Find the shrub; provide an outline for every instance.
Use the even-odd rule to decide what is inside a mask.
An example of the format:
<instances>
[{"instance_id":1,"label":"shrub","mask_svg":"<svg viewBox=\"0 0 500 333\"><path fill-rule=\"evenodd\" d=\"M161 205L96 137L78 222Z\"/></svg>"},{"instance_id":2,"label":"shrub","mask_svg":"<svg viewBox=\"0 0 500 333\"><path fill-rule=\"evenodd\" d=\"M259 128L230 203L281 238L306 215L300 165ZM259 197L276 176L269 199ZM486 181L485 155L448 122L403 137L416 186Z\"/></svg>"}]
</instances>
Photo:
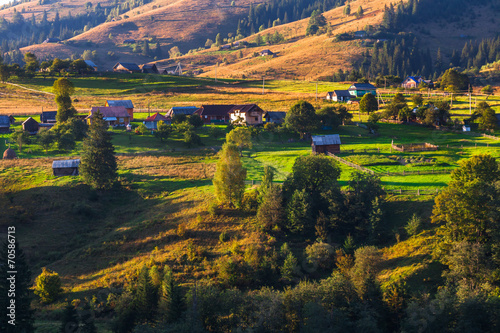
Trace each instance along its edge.
<instances>
[{"instance_id":1,"label":"shrub","mask_svg":"<svg viewBox=\"0 0 500 333\"><path fill-rule=\"evenodd\" d=\"M323 269L332 269L335 259L334 252L334 248L330 245L326 243L321 242L317 242L313 244L306 247L305 252L307 260L310 265L316 266L316 265Z\"/></svg>"},{"instance_id":2,"label":"shrub","mask_svg":"<svg viewBox=\"0 0 500 333\"><path fill-rule=\"evenodd\" d=\"M224 243L228 241L229 239L229 237L225 231L222 231L219 236L219 239L221 243Z\"/></svg>"},{"instance_id":3,"label":"shrub","mask_svg":"<svg viewBox=\"0 0 500 333\"><path fill-rule=\"evenodd\" d=\"M243 196L242 202L242 206L244 210L251 211L256 211L258 207L258 193L257 189L252 189L250 190L245 192Z\"/></svg>"},{"instance_id":4,"label":"shrub","mask_svg":"<svg viewBox=\"0 0 500 333\"><path fill-rule=\"evenodd\" d=\"M52 303L58 298L62 291L61 285L61 281L59 275L55 272L43 267L42 272L35 280L35 289L34 293L39 296L43 303Z\"/></svg>"},{"instance_id":5,"label":"shrub","mask_svg":"<svg viewBox=\"0 0 500 333\"><path fill-rule=\"evenodd\" d=\"M141 124L135 129L135 133L141 135L142 135L149 132L149 129L144 125L146 124Z\"/></svg>"},{"instance_id":6,"label":"shrub","mask_svg":"<svg viewBox=\"0 0 500 333\"><path fill-rule=\"evenodd\" d=\"M184 238L186 236L187 232L187 225L186 223L182 223L178 225L177 230L176 232L179 237Z\"/></svg>"},{"instance_id":7,"label":"shrub","mask_svg":"<svg viewBox=\"0 0 500 333\"><path fill-rule=\"evenodd\" d=\"M413 214L413 215L410 219L405 227L405 230L408 235L408 236L412 236L418 234L421 228L421 226L422 222L420 217L419 217L415 214Z\"/></svg>"}]
</instances>

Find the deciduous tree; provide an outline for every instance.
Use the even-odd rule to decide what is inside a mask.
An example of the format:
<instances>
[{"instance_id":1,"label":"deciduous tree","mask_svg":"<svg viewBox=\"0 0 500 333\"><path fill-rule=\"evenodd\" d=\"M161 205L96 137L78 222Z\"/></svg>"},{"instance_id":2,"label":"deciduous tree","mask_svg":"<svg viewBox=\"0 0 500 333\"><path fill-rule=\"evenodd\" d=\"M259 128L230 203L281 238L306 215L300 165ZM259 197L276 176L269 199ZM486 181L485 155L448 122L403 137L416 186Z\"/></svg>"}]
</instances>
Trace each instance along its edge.
<instances>
[{"instance_id":1,"label":"deciduous tree","mask_svg":"<svg viewBox=\"0 0 500 333\"><path fill-rule=\"evenodd\" d=\"M238 147L234 144L230 143L225 143L222 147L222 149L219 154L219 159L213 181L215 189L216 196L219 203L233 205L240 207L245 188L246 171L243 167L240 159Z\"/></svg>"},{"instance_id":2,"label":"deciduous tree","mask_svg":"<svg viewBox=\"0 0 500 333\"><path fill-rule=\"evenodd\" d=\"M305 134L318 128L319 124L319 120L314 108L309 102L304 101L300 101L293 105L287 113L285 119L285 124L287 128L300 134L301 139L304 138Z\"/></svg>"},{"instance_id":3,"label":"deciduous tree","mask_svg":"<svg viewBox=\"0 0 500 333\"><path fill-rule=\"evenodd\" d=\"M369 93L366 93L361 99L359 104L359 108L360 112L366 113L368 114L378 109L378 103L376 98L373 94Z\"/></svg>"}]
</instances>

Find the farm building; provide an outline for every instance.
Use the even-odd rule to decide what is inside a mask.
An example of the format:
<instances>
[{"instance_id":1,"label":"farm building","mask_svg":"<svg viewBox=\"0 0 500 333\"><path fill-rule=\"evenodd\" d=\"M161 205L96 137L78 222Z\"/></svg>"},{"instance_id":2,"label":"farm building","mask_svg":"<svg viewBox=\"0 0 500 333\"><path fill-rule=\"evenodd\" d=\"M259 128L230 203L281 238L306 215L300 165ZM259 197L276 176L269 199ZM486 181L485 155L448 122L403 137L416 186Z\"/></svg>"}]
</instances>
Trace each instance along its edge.
<instances>
[{"instance_id":1,"label":"farm building","mask_svg":"<svg viewBox=\"0 0 500 333\"><path fill-rule=\"evenodd\" d=\"M54 176L78 176L79 174L79 169L80 159L75 159L71 160L57 160L53 161L52 165L53 173Z\"/></svg>"},{"instance_id":2,"label":"farm building","mask_svg":"<svg viewBox=\"0 0 500 333\"><path fill-rule=\"evenodd\" d=\"M177 115L184 115L188 116L191 115L198 110L198 108L194 106L189 106L187 107L173 107L169 110L167 111L166 116L172 118Z\"/></svg>"},{"instance_id":3,"label":"farm building","mask_svg":"<svg viewBox=\"0 0 500 333\"><path fill-rule=\"evenodd\" d=\"M158 68L157 68L156 64L148 65L150 64L142 64L144 65L140 65L140 70L141 68L142 73L155 74L159 74Z\"/></svg>"},{"instance_id":4,"label":"farm building","mask_svg":"<svg viewBox=\"0 0 500 333\"><path fill-rule=\"evenodd\" d=\"M340 136L337 134L330 135L320 135L312 136L312 149L313 153L340 153L340 144L341 146Z\"/></svg>"},{"instance_id":5,"label":"farm building","mask_svg":"<svg viewBox=\"0 0 500 333\"><path fill-rule=\"evenodd\" d=\"M159 121L163 121L166 124L171 124L171 119L167 117L162 115L157 112L157 113L145 119L143 122L146 127L151 130L155 130L157 129L157 125Z\"/></svg>"},{"instance_id":6,"label":"farm building","mask_svg":"<svg viewBox=\"0 0 500 333\"><path fill-rule=\"evenodd\" d=\"M425 83L428 87L432 88L434 85L432 80L426 80L421 77L421 76L408 76L402 83L402 88L408 89L412 89L417 88L421 83Z\"/></svg>"},{"instance_id":7,"label":"farm building","mask_svg":"<svg viewBox=\"0 0 500 333\"><path fill-rule=\"evenodd\" d=\"M328 92L326 98L328 100L329 100L337 102L345 102L349 101L352 97L348 90L335 90L331 92Z\"/></svg>"},{"instance_id":8,"label":"farm building","mask_svg":"<svg viewBox=\"0 0 500 333\"><path fill-rule=\"evenodd\" d=\"M9 148L6 149L3 154L3 159L13 159L17 158L17 156L14 150L9 147Z\"/></svg>"},{"instance_id":9,"label":"farm building","mask_svg":"<svg viewBox=\"0 0 500 333\"><path fill-rule=\"evenodd\" d=\"M129 115L131 121L135 118L133 117L134 113L134 106L131 100L107 100L105 104L106 107L123 106L127 111Z\"/></svg>"},{"instance_id":10,"label":"farm building","mask_svg":"<svg viewBox=\"0 0 500 333\"><path fill-rule=\"evenodd\" d=\"M205 124L216 123L228 123L230 119L229 115L229 111L235 106L233 105L203 105L194 113L199 115L203 120Z\"/></svg>"},{"instance_id":11,"label":"farm building","mask_svg":"<svg viewBox=\"0 0 500 333\"><path fill-rule=\"evenodd\" d=\"M113 71L117 72L126 73L139 73L142 71L141 70L137 64L133 63L130 63L122 62L114 65L113 70Z\"/></svg>"},{"instance_id":12,"label":"farm building","mask_svg":"<svg viewBox=\"0 0 500 333\"><path fill-rule=\"evenodd\" d=\"M22 124L22 126L23 130L29 132L29 134L33 135L37 134L37 133L39 129L39 124L36 120L31 117L28 117Z\"/></svg>"},{"instance_id":13,"label":"farm building","mask_svg":"<svg viewBox=\"0 0 500 333\"><path fill-rule=\"evenodd\" d=\"M134 44L136 41L133 39L126 39L122 42L125 44Z\"/></svg>"},{"instance_id":14,"label":"farm building","mask_svg":"<svg viewBox=\"0 0 500 333\"><path fill-rule=\"evenodd\" d=\"M286 112L273 111L269 111L265 113L263 117L263 120L268 123L281 124L284 122L286 116Z\"/></svg>"},{"instance_id":15,"label":"farm building","mask_svg":"<svg viewBox=\"0 0 500 333\"><path fill-rule=\"evenodd\" d=\"M11 125L10 121L9 116L4 115L0 115L0 133L9 133L10 131L10 125Z\"/></svg>"},{"instance_id":16,"label":"farm building","mask_svg":"<svg viewBox=\"0 0 500 333\"><path fill-rule=\"evenodd\" d=\"M248 104L244 105L236 105L228 112L231 122L237 121L241 119L245 123L251 125L259 125L263 123L263 117L264 111L260 107L255 104Z\"/></svg>"},{"instance_id":17,"label":"farm building","mask_svg":"<svg viewBox=\"0 0 500 333\"><path fill-rule=\"evenodd\" d=\"M349 87L348 90L351 95L352 96L357 97L361 97L365 95L366 93L370 93L374 95L376 95L376 87L371 84L367 83L355 83Z\"/></svg>"},{"instance_id":18,"label":"farm building","mask_svg":"<svg viewBox=\"0 0 500 333\"><path fill-rule=\"evenodd\" d=\"M40 122L46 124L54 124L56 123L56 119L57 111L42 111L41 115L40 116Z\"/></svg>"},{"instance_id":19,"label":"farm building","mask_svg":"<svg viewBox=\"0 0 500 333\"><path fill-rule=\"evenodd\" d=\"M93 61L89 60L85 60L85 62L89 68L91 68L94 72L98 71L98 67L97 66Z\"/></svg>"},{"instance_id":20,"label":"farm building","mask_svg":"<svg viewBox=\"0 0 500 333\"><path fill-rule=\"evenodd\" d=\"M58 38L54 37L52 38L48 38L43 41L43 43L59 43L61 40Z\"/></svg>"},{"instance_id":21,"label":"farm building","mask_svg":"<svg viewBox=\"0 0 500 333\"><path fill-rule=\"evenodd\" d=\"M268 49L266 49L259 52L260 56L276 56L276 54L270 50Z\"/></svg>"},{"instance_id":22,"label":"farm building","mask_svg":"<svg viewBox=\"0 0 500 333\"><path fill-rule=\"evenodd\" d=\"M115 106L105 107L99 106L101 107L93 107L86 118L90 126L94 115L98 110L102 114L105 122L110 126L127 126L130 122L130 117L125 107L121 106Z\"/></svg>"}]
</instances>

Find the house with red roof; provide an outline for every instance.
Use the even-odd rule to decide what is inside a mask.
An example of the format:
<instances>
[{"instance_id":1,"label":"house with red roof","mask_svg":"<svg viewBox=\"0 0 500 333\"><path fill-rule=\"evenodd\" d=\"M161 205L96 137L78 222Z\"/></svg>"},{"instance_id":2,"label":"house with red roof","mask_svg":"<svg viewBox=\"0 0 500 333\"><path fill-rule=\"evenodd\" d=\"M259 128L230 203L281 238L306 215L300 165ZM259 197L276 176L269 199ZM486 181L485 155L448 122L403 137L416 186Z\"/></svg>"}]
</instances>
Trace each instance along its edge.
<instances>
[{"instance_id":1,"label":"house with red roof","mask_svg":"<svg viewBox=\"0 0 500 333\"><path fill-rule=\"evenodd\" d=\"M166 124L170 125L171 123L171 118L164 116L157 112L153 115L147 118L143 121L143 124L150 130L156 130L159 121L163 121Z\"/></svg>"}]
</instances>

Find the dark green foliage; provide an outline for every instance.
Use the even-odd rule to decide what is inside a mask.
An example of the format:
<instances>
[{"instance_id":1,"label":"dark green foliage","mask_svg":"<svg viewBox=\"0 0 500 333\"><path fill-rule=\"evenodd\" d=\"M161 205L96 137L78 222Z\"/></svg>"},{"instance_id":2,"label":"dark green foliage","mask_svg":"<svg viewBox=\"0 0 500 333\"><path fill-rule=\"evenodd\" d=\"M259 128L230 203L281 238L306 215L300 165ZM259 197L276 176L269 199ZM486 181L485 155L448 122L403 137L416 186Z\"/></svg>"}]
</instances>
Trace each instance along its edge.
<instances>
[{"instance_id":1,"label":"dark green foliage","mask_svg":"<svg viewBox=\"0 0 500 333\"><path fill-rule=\"evenodd\" d=\"M96 112L92 119L92 124L90 125L88 137L84 139L79 171L84 181L96 189L110 189L116 180L117 176L117 167L116 158L114 154L114 148L111 142L111 138L106 125L100 112Z\"/></svg>"},{"instance_id":2,"label":"dark green foliage","mask_svg":"<svg viewBox=\"0 0 500 333\"><path fill-rule=\"evenodd\" d=\"M296 270L297 270L297 264L298 264L297 260L294 255L290 252L285 259L283 265L280 270L282 279L286 282L289 283L294 279Z\"/></svg>"},{"instance_id":3,"label":"dark green foliage","mask_svg":"<svg viewBox=\"0 0 500 333\"><path fill-rule=\"evenodd\" d=\"M155 137L160 138L160 140L162 143L164 139L166 140L172 131L172 127L166 124L163 121L159 121L157 125L157 129L154 133Z\"/></svg>"},{"instance_id":4,"label":"dark green foliage","mask_svg":"<svg viewBox=\"0 0 500 333\"><path fill-rule=\"evenodd\" d=\"M0 270L0 305L3 314L0 318L0 331L7 333L19 333L17 332L27 333L36 332L33 326L34 320L34 311L30 306L31 301L30 288L32 284L31 281L30 270L25 257L24 253L17 242L13 243L3 242L0 249L0 263L6 266ZM15 276L15 296L11 295L11 287L10 289L11 280L7 280L12 276L6 272L10 269L6 269L8 262L8 252L15 253L15 269L17 273ZM10 303L10 299L15 299L15 325L8 324L13 318L8 315L12 312L7 308L12 307Z\"/></svg>"},{"instance_id":5,"label":"dark green foliage","mask_svg":"<svg viewBox=\"0 0 500 333\"><path fill-rule=\"evenodd\" d=\"M288 202L287 209L287 222L286 226L289 231L295 233L300 233L304 231L310 232L314 226L314 218L312 215L313 212L311 206L311 202L312 200L308 194L305 189L300 190L296 189Z\"/></svg>"},{"instance_id":6,"label":"dark green foliage","mask_svg":"<svg viewBox=\"0 0 500 333\"><path fill-rule=\"evenodd\" d=\"M321 125L324 127L328 127L332 129L334 129L338 127L342 122L339 115L336 107L330 106L328 106L321 109L316 112L320 121Z\"/></svg>"},{"instance_id":7,"label":"dark green foliage","mask_svg":"<svg viewBox=\"0 0 500 333\"><path fill-rule=\"evenodd\" d=\"M477 106L476 112L478 117L479 127L480 130L493 130L497 128L497 123L498 121L495 114L495 110L488 105L488 103L484 102L480 102Z\"/></svg>"},{"instance_id":8,"label":"dark green foliage","mask_svg":"<svg viewBox=\"0 0 500 333\"><path fill-rule=\"evenodd\" d=\"M172 124L179 124L184 122L188 119L186 114L175 114L172 118Z\"/></svg>"},{"instance_id":9,"label":"dark green foliage","mask_svg":"<svg viewBox=\"0 0 500 333\"><path fill-rule=\"evenodd\" d=\"M173 323L179 321L181 318L182 314L185 310L185 305L181 290L177 285L175 279L171 270L167 268L164 278L162 282L162 289L160 299L159 307L164 321L168 323Z\"/></svg>"},{"instance_id":10,"label":"dark green foliage","mask_svg":"<svg viewBox=\"0 0 500 333\"><path fill-rule=\"evenodd\" d=\"M97 329L94 322L94 318L92 310L89 304L90 303L86 303L82 309L80 320L81 323L80 330L81 333L97 333Z\"/></svg>"},{"instance_id":11,"label":"dark green foliage","mask_svg":"<svg viewBox=\"0 0 500 333\"><path fill-rule=\"evenodd\" d=\"M22 151L22 147L24 144L28 144L30 141L30 136L28 132L23 130L22 128L18 128L11 136L12 140L14 140L18 145L20 153Z\"/></svg>"},{"instance_id":12,"label":"dark green foliage","mask_svg":"<svg viewBox=\"0 0 500 333\"><path fill-rule=\"evenodd\" d=\"M188 116L188 122L196 128L198 128L204 125L204 123L202 119L199 115L195 114Z\"/></svg>"},{"instance_id":13,"label":"dark green foliage","mask_svg":"<svg viewBox=\"0 0 500 333\"><path fill-rule=\"evenodd\" d=\"M313 35L318 34L325 31L321 28L324 28L327 24L325 17L323 15L320 10L316 10L314 11L313 11L309 20L308 25L306 31L306 35Z\"/></svg>"},{"instance_id":14,"label":"dark green foliage","mask_svg":"<svg viewBox=\"0 0 500 333\"><path fill-rule=\"evenodd\" d=\"M469 79L467 75L459 73L456 69L451 68L451 69L446 70L441 79L440 84L442 89L452 88L458 90L467 90L469 87Z\"/></svg>"},{"instance_id":15,"label":"dark green foliage","mask_svg":"<svg viewBox=\"0 0 500 333\"><path fill-rule=\"evenodd\" d=\"M61 123L67 121L76 116L76 109L72 105L71 96L74 92L74 87L71 81L65 78L60 78L54 82L53 86L53 90L55 95L55 100L58 106L56 118L57 122Z\"/></svg>"},{"instance_id":16,"label":"dark green foliage","mask_svg":"<svg viewBox=\"0 0 500 333\"><path fill-rule=\"evenodd\" d=\"M305 101L299 101L291 107L289 111L286 113L285 122L286 127L290 130L299 133L301 138L303 138L305 134L314 130L318 128L319 124L319 120L314 108L311 104Z\"/></svg>"},{"instance_id":17,"label":"dark green foliage","mask_svg":"<svg viewBox=\"0 0 500 333\"><path fill-rule=\"evenodd\" d=\"M361 100L360 99L359 108L360 112L369 113L370 113L377 110L378 108L378 103L376 98L373 94L369 93L368 93L363 96Z\"/></svg>"},{"instance_id":18,"label":"dark green foliage","mask_svg":"<svg viewBox=\"0 0 500 333\"><path fill-rule=\"evenodd\" d=\"M68 303L65 308L62 317L60 329L60 333L75 333L79 331L79 320L77 311L73 305L69 303Z\"/></svg>"},{"instance_id":19,"label":"dark green foliage","mask_svg":"<svg viewBox=\"0 0 500 333\"><path fill-rule=\"evenodd\" d=\"M134 302L134 306L138 322L152 322L156 314L158 306L158 290L153 284L150 277L148 268L144 265L139 274L136 286L135 287Z\"/></svg>"},{"instance_id":20,"label":"dark green foliage","mask_svg":"<svg viewBox=\"0 0 500 333\"><path fill-rule=\"evenodd\" d=\"M281 188L275 185L270 187L266 192L258 209L257 215L257 219L260 227L266 231L270 231L274 228L283 224L285 217L285 210L283 206L283 202Z\"/></svg>"}]
</instances>

